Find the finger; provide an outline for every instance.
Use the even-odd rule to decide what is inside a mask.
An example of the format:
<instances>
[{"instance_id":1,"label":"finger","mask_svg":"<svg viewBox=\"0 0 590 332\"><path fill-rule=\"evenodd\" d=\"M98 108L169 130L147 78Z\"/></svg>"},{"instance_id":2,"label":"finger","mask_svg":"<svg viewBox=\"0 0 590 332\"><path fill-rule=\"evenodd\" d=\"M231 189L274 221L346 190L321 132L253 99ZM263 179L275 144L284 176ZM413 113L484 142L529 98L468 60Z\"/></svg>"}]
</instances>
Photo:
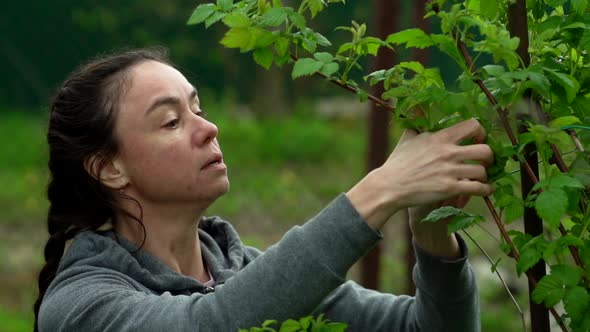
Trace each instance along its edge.
<instances>
[{"instance_id":1,"label":"finger","mask_svg":"<svg viewBox=\"0 0 590 332\"><path fill-rule=\"evenodd\" d=\"M456 182L456 186L457 192L459 194L467 195L482 196L487 196L491 195L494 191L494 187L492 185L484 183L477 181L471 181L464 180Z\"/></svg>"},{"instance_id":2,"label":"finger","mask_svg":"<svg viewBox=\"0 0 590 332\"><path fill-rule=\"evenodd\" d=\"M486 170L483 165L467 164L463 164L457 166L455 170L455 175L459 178L467 179L472 180L476 180L480 182L487 182L487 175Z\"/></svg>"},{"instance_id":3,"label":"finger","mask_svg":"<svg viewBox=\"0 0 590 332\"><path fill-rule=\"evenodd\" d=\"M480 162L486 166L494 164L494 155L492 149L488 145L484 144L472 144L474 145L459 146L457 149L457 155L458 160L465 161L476 161Z\"/></svg>"},{"instance_id":4,"label":"finger","mask_svg":"<svg viewBox=\"0 0 590 332\"><path fill-rule=\"evenodd\" d=\"M438 135L444 140L454 142L452 143L457 143L465 139L473 138L476 142L481 143L485 142L485 130L477 120L472 118L458 123L450 127L441 130L436 133Z\"/></svg>"}]
</instances>

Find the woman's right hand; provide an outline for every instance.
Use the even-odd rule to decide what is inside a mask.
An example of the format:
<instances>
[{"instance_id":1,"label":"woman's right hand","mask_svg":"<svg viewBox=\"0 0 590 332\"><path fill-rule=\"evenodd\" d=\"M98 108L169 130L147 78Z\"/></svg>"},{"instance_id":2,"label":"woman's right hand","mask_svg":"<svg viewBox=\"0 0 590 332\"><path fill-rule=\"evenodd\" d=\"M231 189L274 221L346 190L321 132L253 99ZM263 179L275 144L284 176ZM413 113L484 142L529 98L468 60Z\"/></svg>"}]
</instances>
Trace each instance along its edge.
<instances>
[{"instance_id":1,"label":"woman's right hand","mask_svg":"<svg viewBox=\"0 0 590 332\"><path fill-rule=\"evenodd\" d=\"M398 210L412 206L432 204L460 195L488 196L493 192L493 186L487 183L485 166L493 164L493 153L489 146L485 144L485 131L477 120L469 119L434 133L414 134L408 131L403 135L411 135L416 137L402 139L382 166L372 171L347 193L349 199L360 214L373 229L379 229ZM473 139L474 144L462 146L458 143L466 139Z\"/></svg>"}]
</instances>

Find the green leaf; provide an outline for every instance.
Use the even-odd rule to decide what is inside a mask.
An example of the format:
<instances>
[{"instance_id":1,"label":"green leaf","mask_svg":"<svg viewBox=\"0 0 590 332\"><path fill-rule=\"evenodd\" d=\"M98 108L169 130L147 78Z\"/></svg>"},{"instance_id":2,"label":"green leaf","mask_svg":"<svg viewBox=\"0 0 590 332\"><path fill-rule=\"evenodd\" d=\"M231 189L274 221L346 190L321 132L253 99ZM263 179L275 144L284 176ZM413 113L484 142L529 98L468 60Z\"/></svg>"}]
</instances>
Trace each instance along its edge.
<instances>
[{"instance_id":1,"label":"green leaf","mask_svg":"<svg viewBox=\"0 0 590 332\"><path fill-rule=\"evenodd\" d=\"M309 8L313 19L319 12L321 12L324 8L324 4L323 0L308 0L308 2Z\"/></svg>"},{"instance_id":2,"label":"green leaf","mask_svg":"<svg viewBox=\"0 0 590 332\"><path fill-rule=\"evenodd\" d=\"M292 78L294 79L302 76L306 76L311 75L317 72L323 67L324 63L315 59L309 58L302 58L298 59L293 68L292 74Z\"/></svg>"},{"instance_id":3,"label":"green leaf","mask_svg":"<svg viewBox=\"0 0 590 332\"><path fill-rule=\"evenodd\" d=\"M228 27L233 28L248 27L250 24L250 19L245 13L237 11L235 11L230 13L223 18L223 23L227 25Z\"/></svg>"},{"instance_id":4,"label":"green leaf","mask_svg":"<svg viewBox=\"0 0 590 332\"><path fill-rule=\"evenodd\" d=\"M565 290L561 281L555 276L550 274L543 277L538 283L532 294L532 298L534 302L539 303L544 303L546 307L552 307L558 303L565 295Z\"/></svg>"},{"instance_id":5,"label":"green leaf","mask_svg":"<svg viewBox=\"0 0 590 332\"><path fill-rule=\"evenodd\" d=\"M414 47L422 49L431 46L435 44L430 37L422 30L417 28L413 28L394 33L387 37L386 42L392 44L400 45L401 44L406 44L406 47Z\"/></svg>"},{"instance_id":6,"label":"green leaf","mask_svg":"<svg viewBox=\"0 0 590 332\"><path fill-rule=\"evenodd\" d=\"M275 41L274 46L276 51L279 56L283 56L287 54L288 52L289 43L289 39L284 37L278 37Z\"/></svg>"},{"instance_id":7,"label":"green leaf","mask_svg":"<svg viewBox=\"0 0 590 332\"><path fill-rule=\"evenodd\" d=\"M225 34L220 43L226 47L231 48L246 48L250 45L252 36L250 30L246 28L230 28Z\"/></svg>"},{"instance_id":8,"label":"green leaf","mask_svg":"<svg viewBox=\"0 0 590 332\"><path fill-rule=\"evenodd\" d=\"M224 18L227 14L223 12L215 11L217 12L215 12L205 20L205 24L206 28L207 28Z\"/></svg>"},{"instance_id":9,"label":"green leaf","mask_svg":"<svg viewBox=\"0 0 590 332\"><path fill-rule=\"evenodd\" d=\"M535 208L539 216L547 222L551 226L556 229L559 225L561 216L565 214L568 206L568 201L566 193L560 189L552 189L541 192L535 201Z\"/></svg>"},{"instance_id":10,"label":"green leaf","mask_svg":"<svg viewBox=\"0 0 590 332\"><path fill-rule=\"evenodd\" d=\"M433 211L425 218L420 222L437 222L441 220L443 220L452 216L463 215L467 214L468 213L458 208L453 207L449 206L444 206Z\"/></svg>"},{"instance_id":11,"label":"green leaf","mask_svg":"<svg viewBox=\"0 0 590 332\"><path fill-rule=\"evenodd\" d=\"M469 227L475 224L484 220L485 219L481 216L471 215L458 215L453 217L449 223L447 232L449 235L456 232Z\"/></svg>"},{"instance_id":12,"label":"green leaf","mask_svg":"<svg viewBox=\"0 0 590 332\"><path fill-rule=\"evenodd\" d=\"M575 99L576 95L580 88L579 82L572 76L568 74L562 73L551 69L545 68L550 77L558 84L563 87L566 93L566 98L569 104Z\"/></svg>"},{"instance_id":13,"label":"green leaf","mask_svg":"<svg viewBox=\"0 0 590 332\"><path fill-rule=\"evenodd\" d=\"M254 52L253 56L256 63L257 63L263 67L268 70L272 64L274 56L273 52L268 48L259 48L254 51Z\"/></svg>"},{"instance_id":14,"label":"green leaf","mask_svg":"<svg viewBox=\"0 0 590 332\"><path fill-rule=\"evenodd\" d=\"M412 61L408 62L402 62L397 65L398 67L403 68L409 69L419 74L423 73L425 68L424 67L422 64L416 61Z\"/></svg>"},{"instance_id":15,"label":"green leaf","mask_svg":"<svg viewBox=\"0 0 590 332\"><path fill-rule=\"evenodd\" d=\"M576 158L570 167L570 171L571 175L575 176L586 188L590 188L590 152L586 151L578 154Z\"/></svg>"},{"instance_id":16,"label":"green leaf","mask_svg":"<svg viewBox=\"0 0 590 332\"><path fill-rule=\"evenodd\" d=\"M588 5L588 0L571 0L572 9L578 14L582 15L585 12Z\"/></svg>"},{"instance_id":17,"label":"green leaf","mask_svg":"<svg viewBox=\"0 0 590 332\"><path fill-rule=\"evenodd\" d=\"M299 322L292 319L287 319L289 320L284 321L281 325L279 332L295 332L300 331L301 327L301 326Z\"/></svg>"},{"instance_id":18,"label":"green leaf","mask_svg":"<svg viewBox=\"0 0 590 332\"><path fill-rule=\"evenodd\" d=\"M187 25L191 25L198 24L205 21L209 16L215 12L216 6L215 4L211 3L205 3L207 4L202 4L200 5L195 9L187 22Z\"/></svg>"},{"instance_id":19,"label":"green leaf","mask_svg":"<svg viewBox=\"0 0 590 332\"><path fill-rule=\"evenodd\" d=\"M287 17L287 13L285 9L284 8L280 8L274 7L269 10L262 16L261 20L261 24L265 26L275 27L280 25L284 22Z\"/></svg>"},{"instance_id":20,"label":"green leaf","mask_svg":"<svg viewBox=\"0 0 590 332\"><path fill-rule=\"evenodd\" d=\"M565 126L570 125L581 123L581 122L578 117L574 116L562 116L551 121L549 125L550 127L554 128L558 128L560 129Z\"/></svg>"},{"instance_id":21,"label":"green leaf","mask_svg":"<svg viewBox=\"0 0 590 332\"><path fill-rule=\"evenodd\" d=\"M304 16L294 11L290 11L292 12L288 12L288 17L298 29L302 30L306 28L306 21Z\"/></svg>"},{"instance_id":22,"label":"green leaf","mask_svg":"<svg viewBox=\"0 0 590 332\"><path fill-rule=\"evenodd\" d=\"M233 0L217 0L217 4L221 10L225 11L229 11L233 5Z\"/></svg>"},{"instance_id":23,"label":"green leaf","mask_svg":"<svg viewBox=\"0 0 590 332\"><path fill-rule=\"evenodd\" d=\"M553 265L551 268L551 274L558 278L562 283L566 286L572 287L577 285L580 281L584 272L579 267L575 266L565 265L561 264L559 265Z\"/></svg>"},{"instance_id":24,"label":"green leaf","mask_svg":"<svg viewBox=\"0 0 590 332\"><path fill-rule=\"evenodd\" d=\"M517 263L517 272L519 276L523 273L527 271L537 263L542 257L542 253L536 247L532 246L525 249L526 250L521 250L518 262Z\"/></svg>"},{"instance_id":25,"label":"green leaf","mask_svg":"<svg viewBox=\"0 0 590 332\"><path fill-rule=\"evenodd\" d=\"M565 309L572 320L572 322L576 322L584 319L585 314L590 306L590 295L588 294L588 290L583 287L577 286L567 290L564 299L564 305Z\"/></svg>"},{"instance_id":26,"label":"green leaf","mask_svg":"<svg viewBox=\"0 0 590 332\"><path fill-rule=\"evenodd\" d=\"M489 75L494 76L500 76L504 74L505 73L505 69L504 66L498 65L486 65L481 68L486 71Z\"/></svg>"},{"instance_id":27,"label":"green leaf","mask_svg":"<svg viewBox=\"0 0 590 332\"><path fill-rule=\"evenodd\" d=\"M323 65L320 71L323 74L329 77L333 75L334 73L338 72L339 68L339 64L335 62L331 62L333 63L328 63Z\"/></svg>"},{"instance_id":28,"label":"green leaf","mask_svg":"<svg viewBox=\"0 0 590 332\"><path fill-rule=\"evenodd\" d=\"M321 34L317 32L314 32L314 35L316 39L318 45L325 46L325 47L330 46L332 45L330 41L324 36Z\"/></svg>"},{"instance_id":29,"label":"green leaf","mask_svg":"<svg viewBox=\"0 0 590 332\"><path fill-rule=\"evenodd\" d=\"M333 58L333 57L330 53L324 52L318 52L313 55L316 59L326 64L332 62Z\"/></svg>"}]
</instances>

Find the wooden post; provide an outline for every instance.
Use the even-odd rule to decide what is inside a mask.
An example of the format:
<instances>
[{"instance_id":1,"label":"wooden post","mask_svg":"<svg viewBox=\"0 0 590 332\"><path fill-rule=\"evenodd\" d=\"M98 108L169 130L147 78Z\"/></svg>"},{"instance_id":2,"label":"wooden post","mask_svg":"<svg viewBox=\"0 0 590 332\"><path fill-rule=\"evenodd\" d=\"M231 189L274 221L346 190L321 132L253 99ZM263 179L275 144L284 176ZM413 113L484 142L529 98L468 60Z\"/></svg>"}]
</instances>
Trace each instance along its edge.
<instances>
[{"instance_id":1,"label":"wooden post","mask_svg":"<svg viewBox=\"0 0 590 332\"><path fill-rule=\"evenodd\" d=\"M526 0L518 0L509 7L509 22L510 32L512 36L519 37L520 43L517 52L527 67L530 63L530 56L528 52L529 41L528 36L528 30ZM529 297L532 332L549 332L550 328L548 311L543 304L538 304L533 301L531 294L534 288L529 281ZM541 220L534 209L525 207L524 216L524 223L525 233L534 236L539 235L543 233L543 225ZM539 177L537 150L535 144L528 144L523 151L526 160L533 170L534 174ZM531 120L526 118L535 112L536 104L529 91L525 95L528 108L526 113L521 115L519 119L519 132L523 132L528 131L523 120ZM523 165L521 163L521 187L523 200L527 197L534 184L530 178L523 169ZM541 260L529 270L535 280L540 280L546 273L544 260Z\"/></svg>"},{"instance_id":2,"label":"wooden post","mask_svg":"<svg viewBox=\"0 0 590 332\"><path fill-rule=\"evenodd\" d=\"M376 168L380 167L388 157L389 149L388 143L389 139L388 129L391 119L390 112L383 109L378 109L377 104L371 103L371 108L368 118L368 132L369 138L368 142L367 171L369 172ZM375 35L380 38L384 39L395 30L397 15L400 9L399 1L395 0L374 0L374 12L373 16L376 27L376 31ZM368 253L361 261L361 283L364 287L372 289L378 289L379 277L379 267L382 248L380 244L375 249ZM390 50L386 48L381 48L372 65L373 70L387 69L393 66L395 54ZM382 84L377 84L373 91L373 95L380 97L384 91Z\"/></svg>"}]
</instances>

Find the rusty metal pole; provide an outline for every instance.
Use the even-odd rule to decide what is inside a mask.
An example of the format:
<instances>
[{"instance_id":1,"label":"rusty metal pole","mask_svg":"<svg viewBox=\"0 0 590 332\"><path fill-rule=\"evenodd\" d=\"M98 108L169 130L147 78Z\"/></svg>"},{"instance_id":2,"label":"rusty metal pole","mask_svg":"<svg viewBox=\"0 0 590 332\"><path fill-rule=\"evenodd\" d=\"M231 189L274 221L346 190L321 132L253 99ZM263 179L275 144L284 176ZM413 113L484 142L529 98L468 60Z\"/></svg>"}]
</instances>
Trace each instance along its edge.
<instances>
[{"instance_id":1,"label":"rusty metal pole","mask_svg":"<svg viewBox=\"0 0 590 332\"><path fill-rule=\"evenodd\" d=\"M529 45L527 15L526 0L518 0L510 6L508 11L510 32L512 36L519 37L520 43L517 52L527 67L530 63L530 56L527 49ZM531 321L531 332L550 332L549 315L547 308L542 304L538 304L533 301L531 294L534 288L529 281L529 297ZM543 226L542 221L533 208L525 207L524 216L524 223L525 233L534 236L539 235L543 233ZM537 106L529 90L525 94L528 111L523 114L519 114L519 132L523 132L527 131L527 127L523 124L525 120L530 120L530 115L535 112ZM539 176L537 151L535 144L528 144L523 151L526 160L537 177ZM527 197L534 184L530 178L523 170L521 164L521 187L523 200ZM529 270L536 281L539 280L546 274L545 261L541 260Z\"/></svg>"},{"instance_id":2,"label":"rusty metal pole","mask_svg":"<svg viewBox=\"0 0 590 332\"><path fill-rule=\"evenodd\" d=\"M388 128L391 120L391 116L389 111L383 109L379 109L377 105L372 103L368 118L368 132L369 138L368 142L367 171L369 172L381 166L385 161L388 156L389 150L389 146L388 142L389 138ZM375 0L373 17L376 27L375 36L385 40L387 36L395 31L397 16L400 10L399 0ZM379 270L382 247L378 245L361 260L361 283L364 287L372 289L378 289L379 277ZM394 62L395 53L386 48L381 48L371 67L373 71L392 67ZM383 86L380 84L374 88L373 93L376 96L381 96L384 91Z\"/></svg>"}]
</instances>

